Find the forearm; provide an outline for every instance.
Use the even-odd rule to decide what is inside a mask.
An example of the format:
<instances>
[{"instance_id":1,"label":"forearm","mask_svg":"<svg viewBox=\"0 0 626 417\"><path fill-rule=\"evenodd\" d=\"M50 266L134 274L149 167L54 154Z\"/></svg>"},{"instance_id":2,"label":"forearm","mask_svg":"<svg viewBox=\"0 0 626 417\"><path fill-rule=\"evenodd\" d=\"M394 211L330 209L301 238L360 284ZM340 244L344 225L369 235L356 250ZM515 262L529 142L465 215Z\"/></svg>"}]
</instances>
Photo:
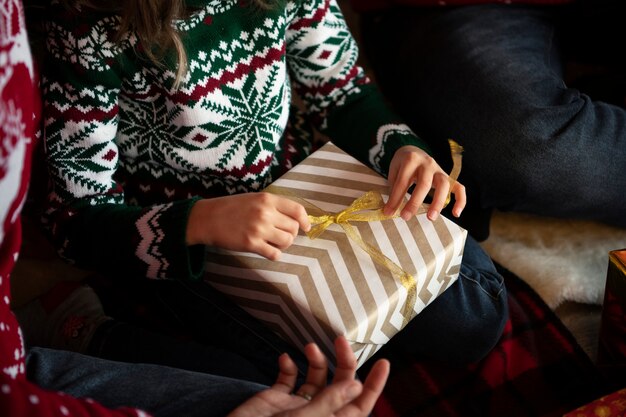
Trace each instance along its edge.
<instances>
[{"instance_id":1,"label":"forearm","mask_svg":"<svg viewBox=\"0 0 626 417\"><path fill-rule=\"evenodd\" d=\"M297 91L304 101L309 115L316 127L347 152L386 175L393 155L401 146L410 145L429 151L427 145L418 137L391 111L380 93L357 63L358 48L335 1L314 0L306 7L302 7L288 34L288 53L291 58L290 67Z\"/></svg>"}]
</instances>

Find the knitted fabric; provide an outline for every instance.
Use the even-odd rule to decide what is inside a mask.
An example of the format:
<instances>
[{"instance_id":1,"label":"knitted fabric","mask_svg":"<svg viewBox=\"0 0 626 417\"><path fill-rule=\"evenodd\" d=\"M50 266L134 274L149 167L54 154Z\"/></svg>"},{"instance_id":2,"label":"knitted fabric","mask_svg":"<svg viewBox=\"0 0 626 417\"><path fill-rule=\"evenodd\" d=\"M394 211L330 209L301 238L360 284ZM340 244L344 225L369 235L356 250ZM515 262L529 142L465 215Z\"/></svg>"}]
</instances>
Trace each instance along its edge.
<instances>
[{"instance_id":1,"label":"knitted fabric","mask_svg":"<svg viewBox=\"0 0 626 417\"><path fill-rule=\"evenodd\" d=\"M259 191L311 152L311 134L292 110L292 87L300 95L308 121L347 151L385 174L395 149L407 144L426 146L383 105L383 100L357 63L358 50L335 0L287 1L282 6L265 11L238 0L189 1L190 16L174 23L182 36L189 60L187 73L179 89L174 88L176 66L170 56L157 66L141 55L142 46L132 33L115 43L120 17L98 13L71 14L58 5L49 12L45 90L46 146L53 185L46 221L63 256L88 268L137 274L153 278L198 278L203 271L203 247L186 247L185 238L188 213L198 198Z\"/></svg>"},{"instance_id":2,"label":"knitted fabric","mask_svg":"<svg viewBox=\"0 0 626 417\"><path fill-rule=\"evenodd\" d=\"M34 70L25 29L21 3L15 1L3 2L0 11L0 107L0 294L0 370L3 377L8 377L12 379L24 378L24 350L17 323L10 309L10 274L18 257L21 239L20 211L25 199L29 181L30 157L34 136L32 119L35 108L34 95Z\"/></svg>"},{"instance_id":3,"label":"knitted fabric","mask_svg":"<svg viewBox=\"0 0 626 417\"><path fill-rule=\"evenodd\" d=\"M20 214L28 188L31 152L35 137L35 128L40 112L35 73L29 47L22 4L20 0L0 0L0 197L0 416L147 416L147 414L133 409L108 410L92 401L75 399L63 394L43 390L27 381L25 373L25 352L19 326L10 308L10 274L18 257L21 240Z\"/></svg>"}]
</instances>

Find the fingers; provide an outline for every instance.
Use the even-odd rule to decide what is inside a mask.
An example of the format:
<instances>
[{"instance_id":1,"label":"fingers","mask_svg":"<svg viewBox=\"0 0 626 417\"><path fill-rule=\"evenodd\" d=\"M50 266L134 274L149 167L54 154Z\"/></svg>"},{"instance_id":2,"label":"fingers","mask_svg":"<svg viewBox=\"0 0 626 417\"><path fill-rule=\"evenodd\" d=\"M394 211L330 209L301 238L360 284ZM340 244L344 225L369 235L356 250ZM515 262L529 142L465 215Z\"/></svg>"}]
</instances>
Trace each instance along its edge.
<instances>
[{"instance_id":1,"label":"fingers","mask_svg":"<svg viewBox=\"0 0 626 417\"><path fill-rule=\"evenodd\" d=\"M320 392L313 398L311 402L300 409L298 415L302 417L329 415L334 414L341 417L365 417L371 414L372 410L383 390L389 374L389 362L386 360L379 360L372 368L368 376L363 384L355 380L346 380L335 382Z\"/></svg>"},{"instance_id":2,"label":"fingers","mask_svg":"<svg viewBox=\"0 0 626 417\"><path fill-rule=\"evenodd\" d=\"M392 215L398 210L409 188L413 183L413 173L406 169L400 170L394 169L393 171L394 175L389 177L389 183L391 188L391 192L388 200L383 210L384 215Z\"/></svg>"},{"instance_id":3,"label":"fingers","mask_svg":"<svg viewBox=\"0 0 626 417\"><path fill-rule=\"evenodd\" d=\"M302 205L286 198L279 197L281 201L277 206L277 210L291 219L295 222L296 226L295 235L298 231L297 226L301 229L306 232L310 230L311 227L309 219L306 211Z\"/></svg>"},{"instance_id":4,"label":"fingers","mask_svg":"<svg viewBox=\"0 0 626 417\"><path fill-rule=\"evenodd\" d=\"M450 178L439 166L434 159L418 149L406 148L400 148L393 157L389 172L389 182L391 189L391 193L383 211L387 215L391 215L398 210L409 188L414 185L413 191L408 201L402 209L400 215L404 220L408 220L420 212L424 201L429 192L433 191L432 201L428 208L428 218L432 221L436 220L448 199L449 191L456 197L452 212L455 217L459 217L466 204L466 196L464 186L454 180L451 191L450 189Z\"/></svg>"},{"instance_id":5,"label":"fingers","mask_svg":"<svg viewBox=\"0 0 626 417\"><path fill-rule=\"evenodd\" d=\"M398 171L395 164L391 164L389 169L388 182L391 192L388 200L383 209L383 214L388 216L394 214L398 209L402 201L404 194L405 194L400 187L396 187L396 183Z\"/></svg>"},{"instance_id":6,"label":"fingers","mask_svg":"<svg viewBox=\"0 0 626 417\"><path fill-rule=\"evenodd\" d=\"M388 377L390 369L390 363L383 359L376 362L372 368L363 385L360 395L353 400L350 404L338 412L336 416L347 417L366 416L370 414L376 402L382 393Z\"/></svg>"},{"instance_id":7,"label":"fingers","mask_svg":"<svg viewBox=\"0 0 626 417\"><path fill-rule=\"evenodd\" d=\"M338 336L335 340L335 347L337 364L336 367L333 382L337 382L345 380L354 380L357 366L357 360L348 341L344 336Z\"/></svg>"},{"instance_id":8,"label":"fingers","mask_svg":"<svg viewBox=\"0 0 626 417\"><path fill-rule=\"evenodd\" d=\"M448 176L442 173L437 173L433 178L433 182L434 192L433 196L428 212L427 217L432 221L436 220L436 219L446 203L447 198L450 185L449 186Z\"/></svg>"},{"instance_id":9,"label":"fingers","mask_svg":"<svg viewBox=\"0 0 626 417\"><path fill-rule=\"evenodd\" d=\"M284 353L279 358L279 374L275 383L271 388L286 393L291 393L294 388L296 381L298 372L297 367L293 361L288 354Z\"/></svg>"},{"instance_id":10,"label":"fingers","mask_svg":"<svg viewBox=\"0 0 626 417\"><path fill-rule=\"evenodd\" d=\"M432 200L428 208L427 217L432 221L436 220L446 204L450 190L450 177L446 174L442 172L434 174L431 188L433 191ZM455 201L452 212L455 217L459 217L466 204L466 198L465 187L461 184L455 181L451 192L454 196ZM426 195L423 195L423 190L418 193L416 188L405 208L405 210L410 210L413 217L416 214L421 206Z\"/></svg>"},{"instance_id":11,"label":"fingers","mask_svg":"<svg viewBox=\"0 0 626 417\"><path fill-rule=\"evenodd\" d=\"M282 251L291 246L300 229L307 231L310 230L310 223L306 211L302 205L283 197L266 193L259 193L260 207L271 207L271 209L258 216L259 220L255 225L258 229L255 231L251 231L249 235L251 239L256 239L248 244L253 247L255 252L271 260L277 260L280 256Z\"/></svg>"},{"instance_id":12,"label":"fingers","mask_svg":"<svg viewBox=\"0 0 626 417\"><path fill-rule=\"evenodd\" d=\"M391 193L388 201L383 211L384 214L389 215L393 214L400 206L409 188L413 185L415 186L412 197L402 210L400 214L403 219L407 220L418 212L423 201L430 189L432 184L432 175L436 172L441 171L434 159L421 149L411 145L407 145L397 150L392 159L389 170L389 181L391 188Z\"/></svg>"},{"instance_id":13,"label":"fingers","mask_svg":"<svg viewBox=\"0 0 626 417\"><path fill-rule=\"evenodd\" d=\"M452 213L455 217L459 217L466 205L467 200L466 191L464 186L458 182L455 182L454 187L453 185L452 192L455 197L455 203L453 207Z\"/></svg>"},{"instance_id":14,"label":"fingers","mask_svg":"<svg viewBox=\"0 0 626 417\"><path fill-rule=\"evenodd\" d=\"M330 385L323 390L308 404L303 407L298 415L301 417L308 417L329 416L342 411L349 406L351 402L361 394L363 387L360 382L352 380L353 381L344 381ZM364 417L368 414L354 414L348 414L355 417L360 416ZM355 407L352 408L356 411Z\"/></svg>"},{"instance_id":15,"label":"fingers","mask_svg":"<svg viewBox=\"0 0 626 417\"><path fill-rule=\"evenodd\" d=\"M313 417L331 415L346 417L366 417L370 414L386 383L389 373L390 366L388 360L380 360L375 363L363 384L354 379L357 363L356 359L348 342L344 336L338 336L335 340L337 363L334 380L332 384L324 388L327 376L327 363L323 354L315 344L310 344L305 347L305 354L309 362L309 366L305 383L298 390L297 395L310 401L297 410L297 416L302 417ZM286 354L280 357L280 373L277 381L273 388L279 389L283 392L290 392L295 382L297 369Z\"/></svg>"},{"instance_id":16,"label":"fingers","mask_svg":"<svg viewBox=\"0 0 626 417\"><path fill-rule=\"evenodd\" d=\"M430 191L432 186L432 179L428 178L421 178L421 180L415 183L415 187L408 202L406 204L400 214L403 219L407 221L418 213L426 197Z\"/></svg>"},{"instance_id":17,"label":"fingers","mask_svg":"<svg viewBox=\"0 0 626 417\"><path fill-rule=\"evenodd\" d=\"M313 397L326 386L327 378L327 372L328 366L327 361L324 355L316 344L312 343L305 346L305 356L307 357L308 367L305 383L297 391L303 395Z\"/></svg>"}]
</instances>

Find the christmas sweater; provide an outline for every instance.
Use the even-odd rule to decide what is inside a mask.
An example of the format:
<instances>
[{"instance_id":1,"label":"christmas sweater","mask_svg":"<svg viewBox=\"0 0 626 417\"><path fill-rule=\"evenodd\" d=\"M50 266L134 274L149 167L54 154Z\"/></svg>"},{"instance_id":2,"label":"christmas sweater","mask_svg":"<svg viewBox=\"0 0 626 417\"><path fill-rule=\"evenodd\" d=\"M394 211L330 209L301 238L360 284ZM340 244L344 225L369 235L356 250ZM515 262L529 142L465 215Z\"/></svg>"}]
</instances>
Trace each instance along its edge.
<instances>
[{"instance_id":1,"label":"christmas sweater","mask_svg":"<svg viewBox=\"0 0 626 417\"><path fill-rule=\"evenodd\" d=\"M27 381L25 373L25 351L18 323L10 308L10 274L18 257L21 240L20 213L27 193L30 169L30 158L35 136L36 115L40 113L39 96L27 37L21 0L0 0L0 197L0 416L111 416L147 416L147 414L133 409L108 410L92 401L75 399L61 393L45 391Z\"/></svg>"},{"instance_id":2,"label":"christmas sweater","mask_svg":"<svg viewBox=\"0 0 626 417\"><path fill-rule=\"evenodd\" d=\"M360 12L364 12L384 9L396 6L424 6L428 7L439 6L458 6L484 4L507 4L505 5L515 4L555 5L573 2L573 0L351 0L351 4L354 10Z\"/></svg>"},{"instance_id":3,"label":"christmas sweater","mask_svg":"<svg viewBox=\"0 0 626 417\"><path fill-rule=\"evenodd\" d=\"M259 191L311 152L311 141L292 107L292 89L297 93L308 121L351 154L385 174L394 151L406 144L426 146L386 108L382 98L357 63L358 50L335 0L283 1L281 6L266 10L240 0L188 0L189 16L173 23L181 34L188 58L188 71L180 86L174 89L176 67L168 55L160 66L152 63L142 55L142 48L133 32L116 41L119 16L84 10L77 14L53 5L47 25L47 55L45 73L45 141L52 187L46 221L62 256L88 268L137 274L158 279L198 278L203 270L204 247L186 247L185 239L189 211L198 198Z\"/></svg>"}]
</instances>

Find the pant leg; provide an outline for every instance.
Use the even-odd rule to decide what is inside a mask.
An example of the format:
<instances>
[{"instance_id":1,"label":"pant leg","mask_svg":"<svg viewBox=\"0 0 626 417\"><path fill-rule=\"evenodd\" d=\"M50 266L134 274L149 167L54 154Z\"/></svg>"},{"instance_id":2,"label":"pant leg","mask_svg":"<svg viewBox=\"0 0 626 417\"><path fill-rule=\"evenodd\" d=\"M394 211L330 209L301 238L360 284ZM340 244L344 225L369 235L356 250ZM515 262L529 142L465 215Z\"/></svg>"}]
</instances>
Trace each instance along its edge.
<instances>
[{"instance_id":1,"label":"pant leg","mask_svg":"<svg viewBox=\"0 0 626 417\"><path fill-rule=\"evenodd\" d=\"M132 363L147 363L167 366L181 369L254 382L270 386L274 381L275 377L264 372L247 359L233 352L190 340L180 340L172 336L156 333L131 324L114 320L110 320L99 327L96 331L86 353L91 356L109 360Z\"/></svg>"},{"instance_id":2,"label":"pant leg","mask_svg":"<svg viewBox=\"0 0 626 417\"><path fill-rule=\"evenodd\" d=\"M258 384L200 373L190 372L162 366L139 364L129 364L104 360L71 352L37 348L33 348L27 356L27 376L29 380L46 389L64 392L76 397L90 398L110 408L125 406L136 407L152 413L158 417L197 417L224 416L238 405L266 387Z\"/></svg>"},{"instance_id":3,"label":"pant leg","mask_svg":"<svg viewBox=\"0 0 626 417\"><path fill-rule=\"evenodd\" d=\"M626 109L596 100L564 83L560 43L560 8L493 5L449 8L423 12L418 8L399 9L364 19L363 38L367 55L374 68L377 81L398 111L419 134L434 145L438 159L446 158L446 138L454 138L465 147L462 177L472 201L476 199L480 206L522 211L560 217L592 219L626 227L626 174Z\"/></svg>"},{"instance_id":4,"label":"pant leg","mask_svg":"<svg viewBox=\"0 0 626 417\"><path fill-rule=\"evenodd\" d=\"M458 280L419 314L399 333L389 342L417 356L451 363L464 364L475 362L483 358L496 344L501 336L508 317L508 309L507 296L503 278L497 271L490 258L473 238L468 237Z\"/></svg>"}]
</instances>

